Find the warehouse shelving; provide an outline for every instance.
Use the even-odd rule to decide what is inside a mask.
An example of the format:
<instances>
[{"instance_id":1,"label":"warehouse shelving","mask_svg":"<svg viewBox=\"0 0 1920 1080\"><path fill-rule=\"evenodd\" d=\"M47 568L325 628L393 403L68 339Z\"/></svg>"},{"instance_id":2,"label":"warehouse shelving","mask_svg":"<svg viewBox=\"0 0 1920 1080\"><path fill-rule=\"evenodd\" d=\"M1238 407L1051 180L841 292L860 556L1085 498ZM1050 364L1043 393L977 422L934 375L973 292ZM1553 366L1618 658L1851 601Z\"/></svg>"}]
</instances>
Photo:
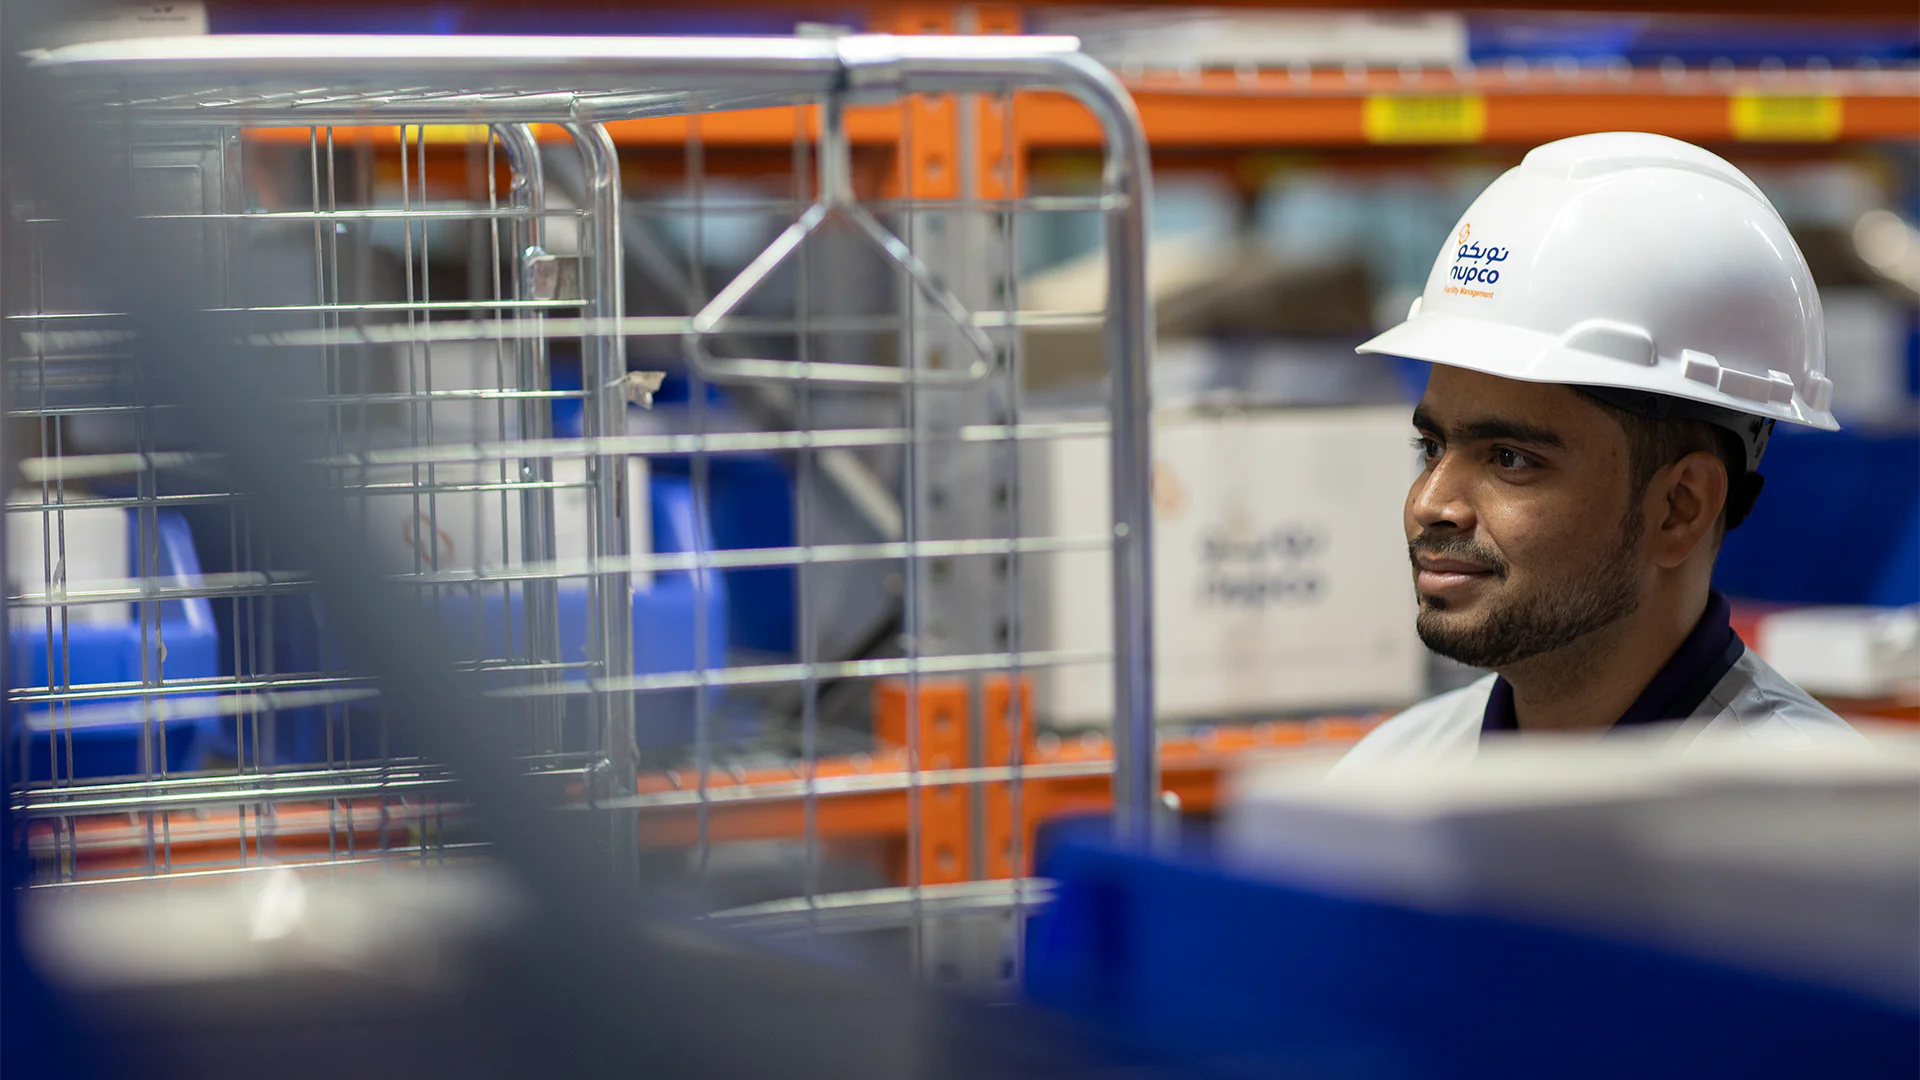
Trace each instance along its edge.
<instances>
[{"instance_id":1,"label":"warehouse shelving","mask_svg":"<svg viewBox=\"0 0 1920 1080\"><path fill-rule=\"evenodd\" d=\"M1160 69L1119 72L1134 98L1152 151L1271 150L1311 147L1525 145L1596 130L1644 130L1696 141L1810 144L1920 138L1920 68L1876 63L1737 66L1723 61L1692 68L1672 58L1653 68L1566 60L1433 66L1405 65L1390 70L1367 66L1201 69L1170 55ZM721 151L789 151L797 134L818 136L818 109L784 107L621 121L607 125L616 143L632 154L681 155L691 139ZM986 198L1008 164L1018 174L1031 152L1097 149L1100 127L1082 107L1059 95L1024 94L986 101L977 133ZM924 146L923 159L950 146L960 119L950 98L915 96L897 106L848 108L847 135L856 148L888 154L908 145ZM1001 34L1022 32L1023 16L1014 5L873 5L863 30L896 34ZM936 198L954 188L951 174L914 177L913 194ZM1824 12L1830 17L1885 14L1851 8ZM729 164L723 152L708 166L723 172ZM549 127L542 138L564 139L564 131ZM305 128L285 133L305 143ZM995 161L1003 151L1017 160Z\"/></svg>"},{"instance_id":2,"label":"warehouse shelving","mask_svg":"<svg viewBox=\"0 0 1920 1080\"><path fill-rule=\"evenodd\" d=\"M1513 149L1598 128L1636 128L1706 143L1828 150L1851 144L1920 138L1920 69L1855 67L1658 68L1505 62L1479 66L1123 71L1152 151L1233 167L1263 153L1381 149L1415 155L1485 145ZM1028 869L1002 854L1004 836L1026 839L1010 849L1030 853L1030 833L1041 819L1106 806L1112 769L1112 746L1100 737L1034 737L1016 755L988 746L979 759L938 724L941 708L967 709L946 686L920 684L920 730L895 729L891 747L914 741L923 762L947 748L943 779L931 785L908 769L905 752L891 748L884 738L869 755L713 773L647 770L631 798L642 819L641 841L658 847L702 840L861 837L903 844L916 834L923 846L910 880L921 885L1018 876ZM1028 195L1027 174L1033 156L1056 153L1084 155L1100 146L1100 126L1079 104L1049 93L977 98L966 118L952 95L910 96L888 106L848 106L844 120L856 188L882 196L951 200L959 195L961 162L973 162L972 195L1007 201ZM611 122L606 134L632 164L630 183L675 182L688 168L689 146L702 147L705 173L780 174L792 169L795 143L817 143L821 124L818 106L784 106ZM1367 720L1332 719L1223 727L1161 743L1164 787L1192 811L1212 806L1222 771L1242 752L1340 746L1366 731ZM351 802L302 809L284 804L272 825L271 844L282 856L343 835L376 842L359 820L343 826L337 817ZM429 185L442 177L470 184L471 149L486 127L460 125L416 129L409 152L418 154ZM248 851L245 811L200 818L209 865ZM888 32L953 32L962 29L956 9L893 13L868 28ZM331 129L334 145L375 147L397 168L405 141L394 126ZM104 817L79 856L111 860L139 847L135 828L122 842ZM312 145L314 129L249 129L254 144ZM999 8L974 11L972 27L986 32L1014 32L1018 18ZM983 856L958 841L977 807L990 824ZM178 829L171 854L176 869L195 865L197 843ZM1910 702L1852 703L1860 712L1911 713ZM575 137L559 125L533 125L543 141ZM1006 791L1016 761L1021 792L1017 813ZM432 813L401 826L417 837L431 827ZM882 685L880 699L906 692L903 684ZM817 799L817 819L808 824L808 799Z\"/></svg>"}]
</instances>

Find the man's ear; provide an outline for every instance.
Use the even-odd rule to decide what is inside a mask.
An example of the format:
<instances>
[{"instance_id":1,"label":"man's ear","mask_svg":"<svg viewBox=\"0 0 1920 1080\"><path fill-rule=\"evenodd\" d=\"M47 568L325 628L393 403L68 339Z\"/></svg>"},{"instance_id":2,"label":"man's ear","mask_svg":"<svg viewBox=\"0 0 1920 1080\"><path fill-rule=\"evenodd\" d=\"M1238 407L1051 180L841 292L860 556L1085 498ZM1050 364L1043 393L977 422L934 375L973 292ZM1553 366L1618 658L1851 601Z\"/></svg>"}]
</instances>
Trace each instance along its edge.
<instances>
[{"instance_id":1,"label":"man's ear","mask_svg":"<svg viewBox=\"0 0 1920 1080\"><path fill-rule=\"evenodd\" d=\"M1702 543L1717 540L1719 520L1730 490L1725 464L1714 454L1696 450L1660 471L1648 488L1647 518L1651 526L1648 536L1650 552L1656 564L1669 570L1686 562Z\"/></svg>"}]
</instances>

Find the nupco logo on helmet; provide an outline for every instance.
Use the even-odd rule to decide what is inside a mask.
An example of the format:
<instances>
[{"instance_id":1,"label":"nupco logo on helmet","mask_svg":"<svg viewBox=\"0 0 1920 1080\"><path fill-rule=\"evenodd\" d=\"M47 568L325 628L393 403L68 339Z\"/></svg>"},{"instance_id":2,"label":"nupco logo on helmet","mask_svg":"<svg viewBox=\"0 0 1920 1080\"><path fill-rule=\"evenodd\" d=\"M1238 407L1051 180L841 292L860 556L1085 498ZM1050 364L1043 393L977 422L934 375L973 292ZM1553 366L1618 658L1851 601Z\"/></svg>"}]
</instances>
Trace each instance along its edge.
<instances>
[{"instance_id":1,"label":"nupco logo on helmet","mask_svg":"<svg viewBox=\"0 0 1920 1080\"><path fill-rule=\"evenodd\" d=\"M1510 249L1491 245L1483 246L1477 241L1470 243L1471 224L1463 224L1457 235L1457 247L1449 276L1453 280L1465 283L1478 283L1493 284L1499 281L1500 271L1493 265L1507 260Z\"/></svg>"}]
</instances>

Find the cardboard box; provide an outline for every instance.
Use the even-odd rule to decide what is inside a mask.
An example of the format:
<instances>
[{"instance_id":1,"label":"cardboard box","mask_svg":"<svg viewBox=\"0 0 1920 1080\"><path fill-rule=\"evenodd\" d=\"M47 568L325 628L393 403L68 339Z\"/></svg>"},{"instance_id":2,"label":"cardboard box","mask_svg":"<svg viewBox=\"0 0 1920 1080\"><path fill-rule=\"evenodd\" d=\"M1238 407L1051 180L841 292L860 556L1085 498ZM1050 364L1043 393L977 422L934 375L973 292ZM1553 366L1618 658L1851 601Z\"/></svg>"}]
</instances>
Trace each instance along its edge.
<instances>
[{"instance_id":1,"label":"cardboard box","mask_svg":"<svg viewBox=\"0 0 1920 1080\"><path fill-rule=\"evenodd\" d=\"M1364 266L1354 259L1282 258L1256 242L1202 237L1174 237L1154 240L1148 271L1157 339L1163 343L1203 339L1264 340L1298 339L1338 342L1349 364L1357 362L1347 349L1373 335L1373 295ZM1106 326L1071 323L1052 325L1042 322L1022 328L1021 381L1026 392L1097 386L1107 375ZM1021 287L1020 304L1025 312L1069 315L1102 310L1107 301L1105 251L1096 251L1030 277Z\"/></svg>"},{"instance_id":2,"label":"cardboard box","mask_svg":"<svg viewBox=\"0 0 1920 1080\"><path fill-rule=\"evenodd\" d=\"M1079 36L1088 54L1111 66L1152 69L1359 63L1384 65L1417 64L1454 67L1470 62L1467 17L1457 12L1266 11L1183 6L1141 9L1072 6L1036 11L1034 32Z\"/></svg>"},{"instance_id":3,"label":"cardboard box","mask_svg":"<svg viewBox=\"0 0 1920 1080\"><path fill-rule=\"evenodd\" d=\"M1163 413L1156 422L1154 453L1154 554L1158 716L1167 721L1316 710L1397 706L1417 699L1425 689L1426 653L1414 630L1415 608L1400 509L1416 468L1404 405L1310 409ZM1096 549L1027 557L1022 564L1024 649L1111 650L1110 555ZM1109 531L1107 441L1072 438L1023 451L1021 514L1027 536L1099 537ZM1113 714L1110 663L1034 669L1036 714L1060 727L1105 725Z\"/></svg>"}]
</instances>

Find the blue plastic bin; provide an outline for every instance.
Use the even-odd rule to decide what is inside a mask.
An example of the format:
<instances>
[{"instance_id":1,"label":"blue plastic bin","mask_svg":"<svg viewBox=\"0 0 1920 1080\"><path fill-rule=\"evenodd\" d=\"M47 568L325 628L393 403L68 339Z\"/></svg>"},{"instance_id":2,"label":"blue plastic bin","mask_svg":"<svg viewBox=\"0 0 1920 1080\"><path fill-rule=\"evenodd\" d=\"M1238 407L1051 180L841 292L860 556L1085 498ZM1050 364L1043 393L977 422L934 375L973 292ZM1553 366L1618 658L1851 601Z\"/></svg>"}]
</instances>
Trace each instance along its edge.
<instances>
[{"instance_id":1,"label":"blue plastic bin","mask_svg":"<svg viewBox=\"0 0 1920 1080\"><path fill-rule=\"evenodd\" d=\"M707 570L654 573L650 586L633 591L632 626L635 674L651 674L725 667L728 653L727 584L721 572ZM690 481L686 477L655 474L649 480L653 550L659 554L714 549L711 524L698 516ZM688 744L694 739L698 704L695 690L646 691L636 704L636 742L643 748ZM588 590L584 581L564 581L559 596L561 656L569 661L588 657ZM496 594L488 598L489 616L497 621L501 598ZM708 711L717 712L721 700L718 691L707 691ZM568 678L584 679L584 672L570 671Z\"/></svg>"},{"instance_id":2,"label":"blue plastic bin","mask_svg":"<svg viewBox=\"0 0 1920 1080\"><path fill-rule=\"evenodd\" d=\"M11 774L31 780L143 775L160 770L179 772L199 767L217 719L142 720L141 697L88 700L70 705L26 704L13 709L17 752L25 756ZM21 688L136 682L142 679L142 604L135 604L129 621L118 626L70 622L63 636L56 616L51 636L43 624L10 627L11 685ZM217 676L219 642L209 602L204 597L160 602L157 635L150 626L145 647L148 674L157 673L169 681ZM177 586L198 582L201 569L186 520L172 511L157 513L159 565L143 575ZM208 694L180 694L148 699L150 715L157 718ZM141 577L136 512L126 511L132 557L127 576Z\"/></svg>"},{"instance_id":3,"label":"blue plastic bin","mask_svg":"<svg viewBox=\"0 0 1920 1080\"><path fill-rule=\"evenodd\" d=\"M1116 850L1102 841L1061 842L1042 858L1041 872L1059 882L1054 905L1030 922L1025 977L1030 998L1170 1065L1212 1075L1329 1078L1552 1077L1560 1079L1636 1077L1908 1077L1920 1075L1920 1014L1842 993L1568 932L1475 915L1445 915L1349 899L1233 876L1203 856L1161 859Z\"/></svg>"},{"instance_id":4,"label":"blue plastic bin","mask_svg":"<svg viewBox=\"0 0 1920 1080\"><path fill-rule=\"evenodd\" d=\"M704 610L694 571L654 573L651 585L634 590L632 624L635 672L642 674L724 667L728 652L727 587L723 574L707 569L704 576ZM462 588L438 589L431 602L457 653L477 658L525 655L524 598L520 590L494 587L473 591ZM712 528L697 515L690 482L684 477L654 475L649 480L650 521L655 552L668 553L713 548ZM693 689L652 691L641 693L636 710L636 741L644 748L686 744L694 738L698 700ZM273 725L275 742L262 748L263 757L285 765L327 760L325 716L319 709L282 712ZM282 658L283 670L313 670L325 646L324 611L290 607L286 618L276 618L279 652L286 653L290 638L297 638L296 655ZM585 580L562 580L557 600L561 659L575 663L589 657L589 595ZM371 755L380 738L377 704L350 705L340 723L352 725L356 757ZM591 743L585 725L577 720L566 727L570 749L586 749ZM233 725L228 723L218 735L219 752L232 753ZM716 711L722 700L718 690L707 691L708 706ZM564 677L582 681L587 673L573 668ZM515 676L502 676L502 685L510 685ZM334 756L345 752L341 741Z\"/></svg>"},{"instance_id":5,"label":"blue plastic bin","mask_svg":"<svg viewBox=\"0 0 1920 1080\"><path fill-rule=\"evenodd\" d=\"M1657 66L1671 58L1691 66L1706 66L1718 60L1749 67L1773 61L1799 67L1817 58L1839 68L1864 60L1893 65L1920 58L1920 29L1910 20L1820 22L1801 19L1709 19L1651 14L1478 12L1467 16L1469 56L1475 64L1496 64L1514 58L1537 62L1622 60L1637 66Z\"/></svg>"},{"instance_id":6,"label":"blue plastic bin","mask_svg":"<svg viewBox=\"0 0 1920 1080\"><path fill-rule=\"evenodd\" d=\"M795 543L794 481L783 455L768 453L729 453L710 456L707 463L707 504L710 517L708 550L787 548ZM727 597L728 645L789 658L796 653L796 574L792 565L721 570ZM654 396L654 411L663 417L685 412L691 391L684 374L670 373ZM553 403L553 431L557 437L581 437L584 422L580 400L559 397ZM708 383L704 388L709 423L723 429L735 422L736 413L724 388ZM663 456L649 462L654 478L675 477L691 481L690 459ZM577 364L555 361L550 384L557 390L579 390L580 376Z\"/></svg>"},{"instance_id":7,"label":"blue plastic bin","mask_svg":"<svg viewBox=\"0 0 1920 1080\"><path fill-rule=\"evenodd\" d=\"M793 480L784 464L773 454L729 454L712 457L708 470L708 503L711 517L712 547L721 550L786 548L795 544ZM730 645L779 656L793 656L796 652L796 574L792 565L722 570L717 577L726 584ZM677 476L690 485L690 473L683 462L656 462L655 476Z\"/></svg>"},{"instance_id":8,"label":"blue plastic bin","mask_svg":"<svg viewBox=\"0 0 1920 1080\"><path fill-rule=\"evenodd\" d=\"M654 573L650 585L633 591L632 632L636 675L722 667L726 664L728 640L726 583L719 572L709 570ZM477 617L481 630L478 643L467 633L467 650L477 645L485 655L521 655L524 651L523 598L517 589L504 597L499 589L485 590L476 616L471 593L449 589L437 600L440 617L451 628L472 627ZM713 548L711 526L698 517L690 482L684 477L654 475L648 480L654 550L659 554ZM693 740L697 715L696 691L679 689L643 692L636 708L636 742L644 748L684 744ZM558 609L561 658L576 663L589 657L589 591L585 581L576 579L560 583ZM576 668L566 673L568 679L583 680L587 673ZM708 690L709 708L718 708L719 693ZM704 578L704 591L695 587Z\"/></svg>"},{"instance_id":9,"label":"blue plastic bin","mask_svg":"<svg viewBox=\"0 0 1920 1080\"><path fill-rule=\"evenodd\" d=\"M1901 605L1920 603L1920 435L1912 433L1827 432L1779 425L1760 467L1766 486L1749 519L1727 536L1715 570L1715 585L1732 597L1751 600L1798 603Z\"/></svg>"}]
</instances>

